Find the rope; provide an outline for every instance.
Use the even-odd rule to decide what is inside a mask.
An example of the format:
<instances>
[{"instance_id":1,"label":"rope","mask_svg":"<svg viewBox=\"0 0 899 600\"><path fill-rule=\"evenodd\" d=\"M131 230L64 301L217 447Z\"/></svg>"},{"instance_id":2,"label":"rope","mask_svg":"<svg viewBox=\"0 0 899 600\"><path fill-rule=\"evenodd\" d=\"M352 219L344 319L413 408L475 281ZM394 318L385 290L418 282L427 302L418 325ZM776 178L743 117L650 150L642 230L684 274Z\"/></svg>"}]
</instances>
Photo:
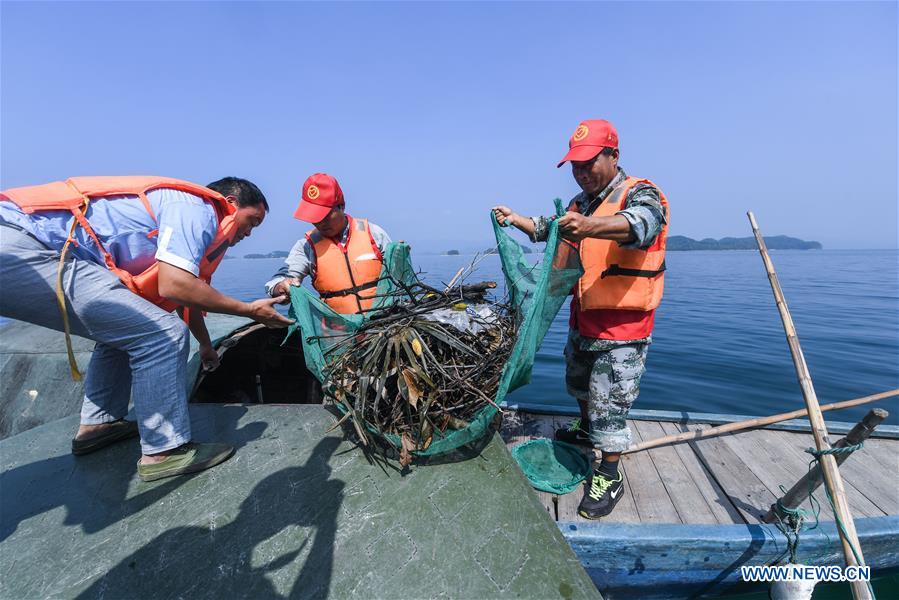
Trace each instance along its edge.
<instances>
[{"instance_id":1,"label":"rope","mask_svg":"<svg viewBox=\"0 0 899 600\"><path fill-rule=\"evenodd\" d=\"M791 563L796 563L797 551L801 532L816 529L819 524L820 504L810 491L809 500L812 511L810 512L800 507L790 508L782 504L783 495L777 499L775 514L777 518L776 526L786 537ZM805 524L810 514L816 522L811 527ZM782 494L786 494L787 490L781 484L779 487Z\"/></svg>"},{"instance_id":2,"label":"rope","mask_svg":"<svg viewBox=\"0 0 899 600\"><path fill-rule=\"evenodd\" d=\"M808 448L804 451L814 457L809 463L809 472L823 455L828 455L849 454L864 447L864 441L857 444L840 447L834 447L823 450L817 450L813 448ZM829 488L825 485L824 487L826 495L833 511L835 522L848 546L851 550L856 561L860 565L864 564L860 557L858 550L850 539L844 525L837 512L834 501ZM872 600L876 600L873 588L870 581L865 581L866 585L871 596ZM818 503L810 489L809 500ZM780 500L778 500L778 506L780 506Z\"/></svg>"},{"instance_id":3,"label":"rope","mask_svg":"<svg viewBox=\"0 0 899 600\"><path fill-rule=\"evenodd\" d=\"M817 450L813 448L808 448L804 451L810 454L816 458L811 462L814 463L820 456L827 455L849 454L864 447L864 442L860 442L860 443L843 447L834 447L823 450Z\"/></svg>"},{"instance_id":4,"label":"rope","mask_svg":"<svg viewBox=\"0 0 899 600\"><path fill-rule=\"evenodd\" d=\"M790 563L795 563L801 532L815 529L819 525L820 503L814 493L813 481L809 478L809 489L808 500L811 508L811 512L800 507L794 508L789 508L782 503L783 496L787 491L783 485L778 486L782 495L777 500L775 506L776 526L786 537L790 559ZM804 451L813 457L808 466L810 472L822 455L830 455L849 454L864 447L864 441L857 444L820 450L809 448ZM862 565L857 548L850 541L844 525L838 515L829 489L825 486L825 491L834 513L835 522L849 546L858 564ZM870 582L865 582L872 599L877 600ZM809 516L814 516L815 522L811 527L805 524Z\"/></svg>"}]
</instances>

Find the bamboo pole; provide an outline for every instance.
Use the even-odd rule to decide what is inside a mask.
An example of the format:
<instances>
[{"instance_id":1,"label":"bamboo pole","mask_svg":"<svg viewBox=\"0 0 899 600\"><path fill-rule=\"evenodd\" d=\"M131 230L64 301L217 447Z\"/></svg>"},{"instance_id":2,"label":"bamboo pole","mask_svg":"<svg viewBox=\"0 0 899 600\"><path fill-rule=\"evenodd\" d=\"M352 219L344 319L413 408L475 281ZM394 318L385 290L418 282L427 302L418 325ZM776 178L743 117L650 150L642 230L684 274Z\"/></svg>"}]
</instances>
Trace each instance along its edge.
<instances>
[{"instance_id":1,"label":"bamboo pole","mask_svg":"<svg viewBox=\"0 0 899 600\"><path fill-rule=\"evenodd\" d=\"M623 453L631 453L664 445L703 439L752 428L763 427L775 423L795 418L800 418L808 415L808 408L803 408L766 417L761 417L729 423L703 430L690 431L669 435L640 443L627 448ZM845 401L821 405L819 409L823 412L856 406L892 397L899 395L899 389L894 389L889 391Z\"/></svg>"},{"instance_id":2,"label":"bamboo pole","mask_svg":"<svg viewBox=\"0 0 899 600\"><path fill-rule=\"evenodd\" d=\"M823 480L822 468L820 462L811 469L779 499L779 505L789 510L795 510L822 484ZM875 429L889 414L886 410L874 408L844 437L834 444L834 448L843 448L856 445L864 441L873 433ZM762 520L767 523L773 523L786 516L775 502ZM850 453L841 453L835 456L838 466L850 457Z\"/></svg>"},{"instance_id":3,"label":"bamboo pole","mask_svg":"<svg viewBox=\"0 0 899 600\"><path fill-rule=\"evenodd\" d=\"M780 314L801 389L806 403L813 436L818 451L825 451L831 448L827 431L810 375L791 316L766 246L752 211L747 213L768 277ZM832 454L824 454L818 458L824 473L825 483L833 500L836 517L843 524L843 528L838 527L846 564L850 566L864 565L864 559L853 520L846 497L844 486L835 458ZM865 582L850 582L853 598L870 598L871 596ZM857 553L858 559L853 551L853 547Z\"/></svg>"}]
</instances>

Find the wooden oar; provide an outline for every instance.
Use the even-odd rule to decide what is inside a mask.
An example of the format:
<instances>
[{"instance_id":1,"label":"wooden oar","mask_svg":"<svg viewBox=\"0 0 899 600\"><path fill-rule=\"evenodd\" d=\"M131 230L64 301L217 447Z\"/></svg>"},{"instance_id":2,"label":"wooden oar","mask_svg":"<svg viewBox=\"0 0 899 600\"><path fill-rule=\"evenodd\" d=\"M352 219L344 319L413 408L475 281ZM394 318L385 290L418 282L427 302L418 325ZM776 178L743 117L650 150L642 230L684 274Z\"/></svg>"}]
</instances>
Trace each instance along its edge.
<instances>
[{"instance_id":1,"label":"wooden oar","mask_svg":"<svg viewBox=\"0 0 899 600\"><path fill-rule=\"evenodd\" d=\"M636 444L628 448L624 453L631 453L668 444L697 440L752 428L761 427L791 419L805 417L809 410L805 408L766 417L760 417L726 424L703 430L689 431L678 434L674 434ZM899 388L881 393L862 397L850 400L827 404L819 407L821 412L856 406L899 395Z\"/></svg>"},{"instance_id":2,"label":"wooden oar","mask_svg":"<svg viewBox=\"0 0 899 600\"><path fill-rule=\"evenodd\" d=\"M780 314L799 382L806 403L810 423L817 450L822 453L831 449L826 427L808 369L793 322L764 240L751 210L747 215L750 221L756 240ZM841 475L833 454L820 454L819 461L824 473L825 483L832 499L836 517L843 527L837 527L843 547L845 561L848 566L864 565L864 559L847 499ZM871 594L865 582L855 581L850 583L853 598L870 598Z\"/></svg>"}]
</instances>

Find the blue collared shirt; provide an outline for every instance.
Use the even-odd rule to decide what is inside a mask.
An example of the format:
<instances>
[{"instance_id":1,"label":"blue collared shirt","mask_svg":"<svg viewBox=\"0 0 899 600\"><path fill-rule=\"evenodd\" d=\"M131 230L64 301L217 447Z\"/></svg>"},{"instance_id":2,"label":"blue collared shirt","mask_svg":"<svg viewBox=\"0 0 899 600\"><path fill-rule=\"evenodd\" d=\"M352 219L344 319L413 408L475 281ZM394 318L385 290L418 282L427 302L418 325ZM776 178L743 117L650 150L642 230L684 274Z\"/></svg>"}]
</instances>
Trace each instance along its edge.
<instances>
[{"instance_id":1,"label":"blue collared shirt","mask_svg":"<svg viewBox=\"0 0 899 600\"><path fill-rule=\"evenodd\" d=\"M136 196L112 196L94 199L88 208L87 219L101 242L119 267L135 275L140 274L155 261L162 261L197 275L205 250L215 237L218 223L214 208L200 197L178 190L161 188L149 191L146 195L157 220L152 217ZM0 223L8 223L25 231L50 248L60 252L68 236L74 217L69 211L44 211L26 214L13 202L0 200ZM75 257L105 265L102 253L88 233L78 226L74 236L76 244L69 247Z\"/></svg>"}]
</instances>

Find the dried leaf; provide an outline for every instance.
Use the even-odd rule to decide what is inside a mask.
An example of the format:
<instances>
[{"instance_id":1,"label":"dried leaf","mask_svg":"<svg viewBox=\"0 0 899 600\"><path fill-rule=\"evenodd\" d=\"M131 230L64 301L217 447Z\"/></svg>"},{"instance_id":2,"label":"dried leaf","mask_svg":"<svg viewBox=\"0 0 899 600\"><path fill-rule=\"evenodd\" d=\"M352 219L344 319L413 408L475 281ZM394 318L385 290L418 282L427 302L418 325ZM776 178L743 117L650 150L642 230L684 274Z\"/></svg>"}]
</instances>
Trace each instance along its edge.
<instances>
[{"instance_id":1,"label":"dried leaf","mask_svg":"<svg viewBox=\"0 0 899 600\"><path fill-rule=\"evenodd\" d=\"M397 389L401 397L403 397L408 403L409 399L409 392L405 377L405 369L403 375L403 376L396 379Z\"/></svg>"},{"instance_id":2,"label":"dried leaf","mask_svg":"<svg viewBox=\"0 0 899 600\"><path fill-rule=\"evenodd\" d=\"M351 417L352 413L347 411L341 418L325 431L328 433L337 428L349 418Z\"/></svg>"},{"instance_id":3,"label":"dried leaf","mask_svg":"<svg viewBox=\"0 0 899 600\"><path fill-rule=\"evenodd\" d=\"M409 343L403 340L402 345L403 350L411 365L419 379L423 381L431 387L435 387L425 368L419 364Z\"/></svg>"},{"instance_id":4,"label":"dried leaf","mask_svg":"<svg viewBox=\"0 0 899 600\"><path fill-rule=\"evenodd\" d=\"M402 371L402 378L407 389L407 398L409 402L413 407L417 408L418 401L422 394L416 383L415 377L412 371L407 368Z\"/></svg>"},{"instance_id":5,"label":"dried leaf","mask_svg":"<svg viewBox=\"0 0 899 600\"><path fill-rule=\"evenodd\" d=\"M408 434L402 434L401 441L400 464L402 467L406 467L410 465L412 461L411 451L415 451L415 444Z\"/></svg>"},{"instance_id":6,"label":"dried leaf","mask_svg":"<svg viewBox=\"0 0 899 600\"><path fill-rule=\"evenodd\" d=\"M429 421L426 418L422 427L421 438L423 441L422 449L427 449L430 445L433 439L432 432L432 427Z\"/></svg>"}]
</instances>

